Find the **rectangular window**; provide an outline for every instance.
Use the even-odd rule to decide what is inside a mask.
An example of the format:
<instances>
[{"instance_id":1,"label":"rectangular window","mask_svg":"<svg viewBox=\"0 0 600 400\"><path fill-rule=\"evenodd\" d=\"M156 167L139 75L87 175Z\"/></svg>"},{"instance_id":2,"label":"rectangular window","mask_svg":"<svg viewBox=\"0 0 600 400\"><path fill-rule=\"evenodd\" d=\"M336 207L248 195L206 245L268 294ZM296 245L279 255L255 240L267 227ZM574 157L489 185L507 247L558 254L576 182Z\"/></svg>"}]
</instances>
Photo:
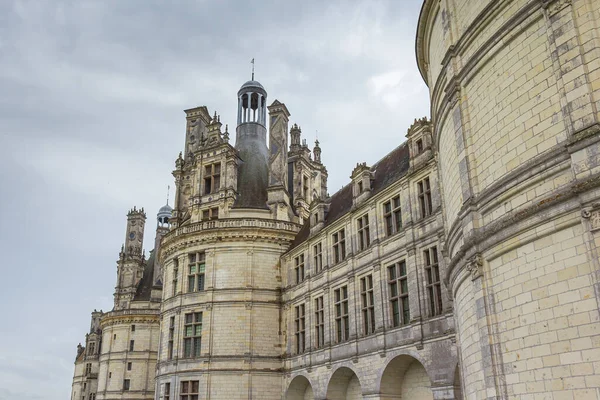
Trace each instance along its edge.
<instances>
[{"instance_id":1,"label":"rectangular window","mask_svg":"<svg viewBox=\"0 0 600 400\"><path fill-rule=\"evenodd\" d=\"M94 393L90 393L89 396L89 400L96 400L96 394Z\"/></svg>"},{"instance_id":2,"label":"rectangular window","mask_svg":"<svg viewBox=\"0 0 600 400\"><path fill-rule=\"evenodd\" d=\"M127 366L127 370L130 371L132 370L132 362L128 362Z\"/></svg>"},{"instance_id":3,"label":"rectangular window","mask_svg":"<svg viewBox=\"0 0 600 400\"><path fill-rule=\"evenodd\" d=\"M170 391L171 387L170 383L165 383L164 386L164 400L170 400L171 396L170 395Z\"/></svg>"},{"instance_id":4,"label":"rectangular window","mask_svg":"<svg viewBox=\"0 0 600 400\"><path fill-rule=\"evenodd\" d=\"M175 321L175 317L171 315L169 323L168 340L168 358L170 361L173 357L174 337Z\"/></svg>"},{"instance_id":5,"label":"rectangular window","mask_svg":"<svg viewBox=\"0 0 600 400\"><path fill-rule=\"evenodd\" d=\"M342 342L348 340L349 336L349 319L348 294L347 285L342 287L334 291L336 331L337 343Z\"/></svg>"},{"instance_id":6,"label":"rectangular window","mask_svg":"<svg viewBox=\"0 0 600 400\"><path fill-rule=\"evenodd\" d=\"M425 218L432 214L432 207L431 192L430 181L428 177L417 183L420 209L421 214L421 218Z\"/></svg>"},{"instance_id":7,"label":"rectangular window","mask_svg":"<svg viewBox=\"0 0 600 400\"><path fill-rule=\"evenodd\" d=\"M178 278L179 265L179 261L178 259L174 259L173 261L174 265L173 272L173 278L172 282L173 284L172 288L173 288L172 292L172 296L174 296L177 294Z\"/></svg>"},{"instance_id":8,"label":"rectangular window","mask_svg":"<svg viewBox=\"0 0 600 400\"><path fill-rule=\"evenodd\" d=\"M198 400L199 396L199 381L182 381L181 383L180 400Z\"/></svg>"},{"instance_id":9,"label":"rectangular window","mask_svg":"<svg viewBox=\"0 0 600 400\"><path fill-rule=\"evenodd\" d=\"M305 276L304 263L304 254L302 254L295 258L295 270L296 284L298 284L304 281Z\"/></svg>"},{"instance_id":10,"label":"rectangular window","mask_svg":"<svg viewBox=\"0 0 600 400\"><path fill-rule=\"evenodd\" d=\"M334 258L335 264L345 260L346 256L345 235L345 229L341 229L341 230L337 232L332 235L333 241Z\"/></svg>"},{"instance_id":11,"label":"rectangular window","mask_svg":"<svg viewBox=\"0 0 600 400\"><path fill-rule=\"evenodd\" d=\"M309 196L309 182L307 177L305 175L303 178L303 193L304 199L307 203L308 202L310 201Z\"/></svg>"},{"instance_id":12,"label":"rectangular window","mask_svg":"<svg viewBox=\"0 0 600 400\"><path fill-rule=\"evenodd\" d=\"M92 365L91 363L87 363L85 367L85 375L89 375L91 373Z\"/></svg>"},{"instance_id":13,"label":"rectangular window","mask_svg":"<svg viewBox=\"0 0 600 400\"><path fill-rule=\"evenodd\" d=\"M135 332L135 325L131 325L131 331L134 332Z\"/></svg>"},{"instance_id":14,"label":"rectangular window","mask_svg":"<svg viewBox=\"0 0 600 400\"><path fill-rule=\"evenodd\" d=\"M410 321L410 316L408 290L407 272L405 260L399 262L387 267L388 271L388 280L390 304L392 313L392 325L395 327L408 324Z\"/></svg>"},{"instance_id":15,"label":"rectangular window","mask_svg":"<svg viewBox=\"0 0 600 400\"><path fill-rule=\"evenodd\" d=\"M384 210L384 220L385 224L386 236L390 236L398 232L402 229L402 222L400 202L400 196L398 195L387 202L383 204Z\"/></svg>"},{"instance_id":16,"label":"rectangular window","mask_svg":"<svg viewBox=\"0 0 600 400\"><path fill-rule=\"evenodd\" d=\"M123 384L123 390L128 391L126 390L130 390L130 379L124 379Z\"/></svg>"},{"instance_id":17,"label":"rectangular window","mask_svg":"<svg viewBox=\"0 0 600 400\"><path fill-rule=\"evenodd\" d=\"M202 320L202 312L197 312L193 313L185 314L184 341L184 358L193 358L200 357L201 353Z\"/></svg>"},{"instance_id":18,"label":"rectangular window","mask_svg":"<svg viewBox=\"0 0 600 400\"><path fill-rule=\"evenodd\" d=\"M209 209L203 210L202 215L202 221L206 221L214 219L218 219L219 215L219 209L218 207L214 207Z\"/></svg>"},{"instance_id":19,"label":"rectangular window","mask_svg":"<svg viewBox=\"0 0 600 400\"><path fill-rule=\"evenodd\" d=\"M422 139L418 139L416 142L416 153L419 154L423 152L424 148Z\"/></svg>"},{"instance_id":20,"label":"rectangular window","mask_svg":"<svg viewBox=\"0 0 600 400\"><path fill-rule=\"evenodd\" d=\"M368 275L360 279L361 297L361 306L363 321L363 334L368 335L374 333L375 329L374 297L373 286L373 282L372 275Z\"/></svg>"},{"instance_id":21,"label":"rectangular window","mask_svg":"<svg viewBox=\"0 0 600 400\"><path fill-rule=\"evenodd\" d=\"M323 268L322 261L322 245L323 244L319 243L313 246L314 257L315 273L315 274L319 273L322 269Z\"/></svg>"},{"instance_id":22,"label":"rectangular window","mask_svg":"<svg viewBox=\"0 0 600 400\"><path fill-rule=\"evenodd\" d=\"M430 309L430 316L440 315L442 312L442 302L441 287L439 267L438 260L437 249L435 246L429 249L428 249L423 252L425 260L426 285Z\"/></svg>"},{"instance_id":23,"label":"rectangular window","mask_svg":"<svg viewBox=\"0 0 600 400\"><path fill-rule=\"evenodd\" d=\"M88 344L88 348L87 355L89 356L93 355L95 352L95 342L91 342Z\"/></svg>"},{"instance_id":24,"label":"rectangular window","mask_svg":"<svg viewBox=\"0 0 600 400\"><path fill-rule=\"evenodd\" d=\"M134 340L130 340L129 347L129 351L134 351Z\"/></svg>"},{"instance_id":25,"label":"rectangular window","mask_svg":"<svg viewBox=\"0 0 600 400\"><path fill-rule=\"evenodd\" d=\"M370 232L368 214L364 215L357 220L358 224L358 245L360 251L364 250L370 246Z\"/></svg>"},{"instance_id":26,"label":"rectangular window","mask_svg":"<svg viewBox=\"0 0 600 400\"><path fill-rule=\"evenodd\" d=\"M324 326L325 328L324 319L324 314L323 295L315 299L315 328L316 344L316 348L322 348L324 345Z\"/></svg>"},{"instance_id":27,"label":"rectangular window","mask_svg":"<svg viewBox=\"0 0 600 400\"><path fill-rule=\"evenodd\" d=\"M305 350L305 338L306 340L305 331L305 305L303 304L295 307L295 325L296 347L296 354L302 354Z\"/></svg>"},{"instance_id":28,"label":"rectangular window","mask_svg":"<svg viewBox=\"0 0 600 400\"><path fill-rule=\"evenodd\" d=\"M207 195L216 192L220 187L220 175L221 163L216 163L218 164L213 164L205 166L204 183L204 194Z\"/></svg>"},{"instance_id":29,"label":"rectangular window","mask_svg":"<svg viewBox=\"0 0 600 400\"><path fill-rule=\"evenodd\" d=\"M205 276L205 253L194 253L189 255L188 284L188 292L202 291L204 290Z\"/></svg>"}]
</instances>

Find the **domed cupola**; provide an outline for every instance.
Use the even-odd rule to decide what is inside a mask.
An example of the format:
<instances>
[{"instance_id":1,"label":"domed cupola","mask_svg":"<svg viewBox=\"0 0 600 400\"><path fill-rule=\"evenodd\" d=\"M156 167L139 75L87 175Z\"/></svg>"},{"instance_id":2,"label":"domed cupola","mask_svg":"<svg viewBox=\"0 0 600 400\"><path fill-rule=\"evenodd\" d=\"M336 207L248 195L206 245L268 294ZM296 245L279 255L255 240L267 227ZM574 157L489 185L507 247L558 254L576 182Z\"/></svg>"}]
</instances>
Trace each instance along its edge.
<instances>
[{"instance_id":1,"label":"domed cupola","mask_svg":"<svg viewBox=\"0 0 600 400\"><path fill-rule=\"evenodd\" d=\"M258 81L250 80L243 84L238 92L238 126L245 123L256 123L266 126L266 102L267 94L263 86Z\"/></svg>"},{"instance_id":2,"label":"domed cupola","mask_svg":"<svg viewBox=\"0 0 600 400\"><path fill-rule=\"evenodd\" d=\"M172 217L172 213L173 209L167 204L162 207L159 210L157 214L157 227L164 228L169 228L170 226L170 218Z\"/></svg>"}]
</instances>

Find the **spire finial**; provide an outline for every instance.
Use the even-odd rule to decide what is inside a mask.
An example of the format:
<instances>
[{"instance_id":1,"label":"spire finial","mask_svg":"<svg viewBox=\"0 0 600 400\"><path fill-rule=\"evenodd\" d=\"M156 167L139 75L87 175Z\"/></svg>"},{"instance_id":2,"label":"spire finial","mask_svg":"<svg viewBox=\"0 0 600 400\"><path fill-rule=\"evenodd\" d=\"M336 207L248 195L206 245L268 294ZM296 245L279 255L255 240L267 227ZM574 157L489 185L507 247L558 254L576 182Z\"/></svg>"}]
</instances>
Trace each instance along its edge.
<instances>
[{"instance_id":1,"label":"spire finial","mask_svg":"<svg viewBox=\"0 0 600 400\"><path fill-rule=\"evenodd\" d=\"M253 82L254 78L254 74L255 60L253 57L251 61L252 67L252 79L251 79Z\"/></svg>"},{"instance_id":2,"label":"spire finial","mask_svg":"<svg viewBox=\"0 0 600 400\"><path fill-rule=\"evenodd\" d=\"M170 185L168 185L167 192L167 203L165 204L169 205L169 197Z\"/></svg>"}]
</instances>

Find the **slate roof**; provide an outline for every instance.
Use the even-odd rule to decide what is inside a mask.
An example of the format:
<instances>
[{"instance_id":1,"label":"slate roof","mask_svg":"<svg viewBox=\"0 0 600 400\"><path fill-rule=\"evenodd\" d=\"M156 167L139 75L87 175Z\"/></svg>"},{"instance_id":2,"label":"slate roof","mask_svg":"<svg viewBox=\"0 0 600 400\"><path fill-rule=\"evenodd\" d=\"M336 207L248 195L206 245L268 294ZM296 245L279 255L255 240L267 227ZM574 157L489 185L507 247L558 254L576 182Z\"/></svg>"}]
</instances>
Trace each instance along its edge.
<instances>
[{"instance_id":1,"label":"slate roof","mask_svg":"<svg viewBox=\"0 0 600 400\"><path fill-rule=\"evenodd\" d=\"M151 250L145 266L143 272L143 276L138 285L136 292L132 301L150 301L152 289L154 285L153 282L154 271L155 257L155 251Z\"/></svg>"},{"instance_id":2,"label":"slate roof","mask_svg":"<svg viewBox=\"0 0 600 400\"><path fill-rule=\"evenodd\" d=\"M372 196L383 190L407 174L409 167L409 151L407 143L403 143L385 156L375 164L370 169L374 176L372 183ZM349 212L352 206L352 186L350 183L331 196L330 201L329 210L325 218L325 226L328 226L342 217ZM292 243L290 250L296 247L308 238L310 231L310 225L307 221L301 229Z\"/></svg>"}]
</instances>

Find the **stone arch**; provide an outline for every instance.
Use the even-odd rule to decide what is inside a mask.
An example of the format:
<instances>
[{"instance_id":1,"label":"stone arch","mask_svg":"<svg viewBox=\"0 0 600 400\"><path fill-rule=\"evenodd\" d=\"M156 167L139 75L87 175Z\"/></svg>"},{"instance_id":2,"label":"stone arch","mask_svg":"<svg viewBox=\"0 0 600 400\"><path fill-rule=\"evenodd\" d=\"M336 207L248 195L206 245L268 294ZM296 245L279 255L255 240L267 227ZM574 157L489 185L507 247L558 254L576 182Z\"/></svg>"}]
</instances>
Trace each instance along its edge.
<instances>
[{"instance_id":1,"label":"stone arch","mask_svg":"<svg viewBox=\"0 0 600 400\"><path fill-rule=\"evenodd\" d=\"M402 398L408 398L412 400L433 400L433 393L431 387L431 381L422 363L415 358L409 355L399 355L391 360L386 366L381 377L380 390L380 400L388 400Z\"/></svg>"},{"instance_id":2,"label":"stone arch","mask_svg":"<svg viewBox=\"0 0 600 400\"><path fill-rule=\"evenodd\" d=\"M293 378L287 390L285 398L287 400L314 400L314 396L312 386L310 382L304 375L299 375Z\"/></svg>"},{"instance_id":3,"label":"stone arch","mask_svg":"<svg viewBox=\"0 0 600 400\"><path fill-rule=\"evenodd\" d=\"M359 378L353 370L347 367L340 367L334 372L329 381L326 396L327 400L358 400L362 399L362 389Z\"/></svg>"}]
</instances>

